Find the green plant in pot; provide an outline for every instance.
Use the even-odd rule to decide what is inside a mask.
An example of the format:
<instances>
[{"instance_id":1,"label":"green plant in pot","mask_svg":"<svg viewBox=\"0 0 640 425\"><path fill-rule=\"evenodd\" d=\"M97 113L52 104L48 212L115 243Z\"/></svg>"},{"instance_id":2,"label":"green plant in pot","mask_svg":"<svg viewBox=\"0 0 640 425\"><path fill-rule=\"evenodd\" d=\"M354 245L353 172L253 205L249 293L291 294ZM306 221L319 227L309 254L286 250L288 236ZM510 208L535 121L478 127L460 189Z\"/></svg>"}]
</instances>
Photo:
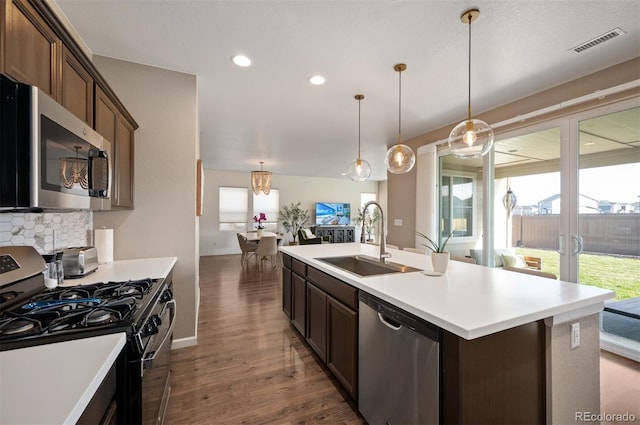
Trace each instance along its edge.
<instances>
[{"instance_id":1,"label":"green plant in pot","mask_svg":"<svg viewBox=\"0 0 640 425\"><path fill-rule=\"evenodd\" d=\"M308 210L303 210L300 206L301 202L296 203L291 203L290 206L283 206L279 212L279 216L278 218L287 232L291 234L293 239L293 244L297 244L296 238L299 230L303 228L308 222L310 218Z\"/></svg>"},{"instance_id":2,"label":"green plant in pot","mask_svg":"<svg viewBox=\"0 0 640 425\"><path fill-rule=\"evenodd\" d=\"M456 230L454 229L441 244L420 232L415 233L420 237L426 239L427 243L421 244L431 251L431 259L434 272L439 273L445 273L447 268L450 257L450 253L446 251L446 245Z\"/></svg>"}]
</instances>

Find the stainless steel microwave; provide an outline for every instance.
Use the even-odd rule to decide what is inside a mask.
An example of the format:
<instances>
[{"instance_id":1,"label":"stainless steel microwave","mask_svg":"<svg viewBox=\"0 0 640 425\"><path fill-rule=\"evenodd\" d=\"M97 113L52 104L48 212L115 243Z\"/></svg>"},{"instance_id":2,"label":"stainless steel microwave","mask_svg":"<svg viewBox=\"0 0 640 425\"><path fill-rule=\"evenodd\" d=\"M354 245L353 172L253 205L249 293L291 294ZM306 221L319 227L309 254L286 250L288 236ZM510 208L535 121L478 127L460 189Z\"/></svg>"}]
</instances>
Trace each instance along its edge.
<instances>
[{"instance_id":1,"label":"stainless steel microwave","mask_svg":"<svg viewBox=\"0 0 640 425\"><path fill-rule=\"evenodd\" d=\"M99 210L110 209L111 181L112 177L111 144L85 123L36 87L14 82L4 76L0 76L1 97L0 104L0 206L1 210L16 209L38 210L43 209L86 209Z\"/></svg>"}]
</instances>

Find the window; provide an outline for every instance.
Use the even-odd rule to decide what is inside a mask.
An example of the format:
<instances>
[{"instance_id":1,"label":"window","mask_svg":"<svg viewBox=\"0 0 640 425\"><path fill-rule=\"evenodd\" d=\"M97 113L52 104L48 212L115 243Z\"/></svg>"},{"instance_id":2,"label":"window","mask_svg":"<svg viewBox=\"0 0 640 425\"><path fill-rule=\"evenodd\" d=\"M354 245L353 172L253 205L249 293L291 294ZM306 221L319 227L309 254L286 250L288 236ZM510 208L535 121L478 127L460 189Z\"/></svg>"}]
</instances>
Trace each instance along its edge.
<instances>
[{"instance_id":1,"label":"window","mask_svg":"<svg viewBox=\"0 0 640 425\"><path fill-rule=\"evenodd\" d=\"M267 218L267 222L262 222L266 230L277 231L278 227L279 201L279 189L272 189L268 195L261 194L257 195L253 194L253 215L250 217L257 216L261 213L265 214Z\"/></svg>"},{"instance_id":2,"label":"window","mask_svg":"<svg viewBox=\"0 0 640 425\"><path fill-rule=\"evenodd\" d=\"M360 208L364 207L365 204L370 201L376 201L377 199L376 193L361 193L361 203Z\"/></svg>"},{"instance_id":3,"label":"window","mask_svg":"<svg viewBox=\"0 0 640 425\"><path fill-rule=\"evenodd\" d=\"M474 197L474 179L470 177L442 174L441 179L440 208L440 230L442 238L445 239L453 232L453 237L469 237L474 235L473 209Z\"/></svg>"},{"instance_id":4,"label":"window","mask_svg":"<svg viewBox=\"0 0 640 425\"><path fill-rule=\"evenodd\" d=\"M247 229L248 205L248 188L219 187L219 229L222 231L243 231Z\"/></svg>"}]
</instances>

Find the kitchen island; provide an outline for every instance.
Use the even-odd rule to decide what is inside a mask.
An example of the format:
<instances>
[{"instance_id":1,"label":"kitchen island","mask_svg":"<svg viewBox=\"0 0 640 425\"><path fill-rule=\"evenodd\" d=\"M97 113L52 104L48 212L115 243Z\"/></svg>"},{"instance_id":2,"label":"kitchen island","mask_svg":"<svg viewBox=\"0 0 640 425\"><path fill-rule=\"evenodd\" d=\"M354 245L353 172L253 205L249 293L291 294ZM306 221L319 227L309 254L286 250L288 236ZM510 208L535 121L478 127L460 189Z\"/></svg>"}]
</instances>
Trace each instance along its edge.
<instances>
[{"instance_id":1,"label":"kitchen island","mask_svg":"<svg viewBox=\"0 0 640 425\"><path fill-rule=\"evenodd\" d=\"M534 415L529 422L573 423L577 411L599 411L599 337L598 314L603 308L604 301L615 296L612 291L470 264L452 261L445 276L429 276L420 271L361 277L322 261L318 258L358 255L378 257L380 247L355 243L335 245L315 245L283 247L285 270L283 274L283 308L289 314L294 325L310 343L312 349L317 342L312 333L316 320L308 316L318 309L315 302L319 276L328 276L356 290L368 293L438 327L442 331L441 370L442 422L476 422L507 417L511 411L516 419L526 408ZM392 256L389 261L432 272L429 256L390 249ZM578 322L582 341L579 346L572 349L570 343L570 327ZM341 303L348 307L353 320L357 323L357 306L350 302L350 295ZM351 395L357 398L357 377L347 381L352 387ZM292 270L288 290L286 272ZM336 298L329 289L329 298ZM292 301L287 307L287 295Z\"/></svg>"}]
</instances>

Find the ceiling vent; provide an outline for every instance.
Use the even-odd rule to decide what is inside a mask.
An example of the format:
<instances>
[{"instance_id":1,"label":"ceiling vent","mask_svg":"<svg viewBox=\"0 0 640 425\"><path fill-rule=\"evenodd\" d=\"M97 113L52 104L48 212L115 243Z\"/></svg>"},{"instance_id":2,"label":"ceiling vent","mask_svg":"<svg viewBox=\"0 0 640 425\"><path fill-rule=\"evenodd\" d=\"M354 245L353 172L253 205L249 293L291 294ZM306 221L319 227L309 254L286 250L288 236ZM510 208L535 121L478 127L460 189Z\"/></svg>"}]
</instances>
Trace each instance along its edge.
<instances>
[{"instance_id":1,"label":"ceiling vent","mask_svg":"<svg viewBox=\"0 0 640 425\"><path fill-rule=\"evenodd\" d=\"M578 53L582 52L597 45L621 35L625 34L625 31L620 28L616 28L611 30L588 41L583 43L568 50Z\"/></svg>"}]
</instances>

